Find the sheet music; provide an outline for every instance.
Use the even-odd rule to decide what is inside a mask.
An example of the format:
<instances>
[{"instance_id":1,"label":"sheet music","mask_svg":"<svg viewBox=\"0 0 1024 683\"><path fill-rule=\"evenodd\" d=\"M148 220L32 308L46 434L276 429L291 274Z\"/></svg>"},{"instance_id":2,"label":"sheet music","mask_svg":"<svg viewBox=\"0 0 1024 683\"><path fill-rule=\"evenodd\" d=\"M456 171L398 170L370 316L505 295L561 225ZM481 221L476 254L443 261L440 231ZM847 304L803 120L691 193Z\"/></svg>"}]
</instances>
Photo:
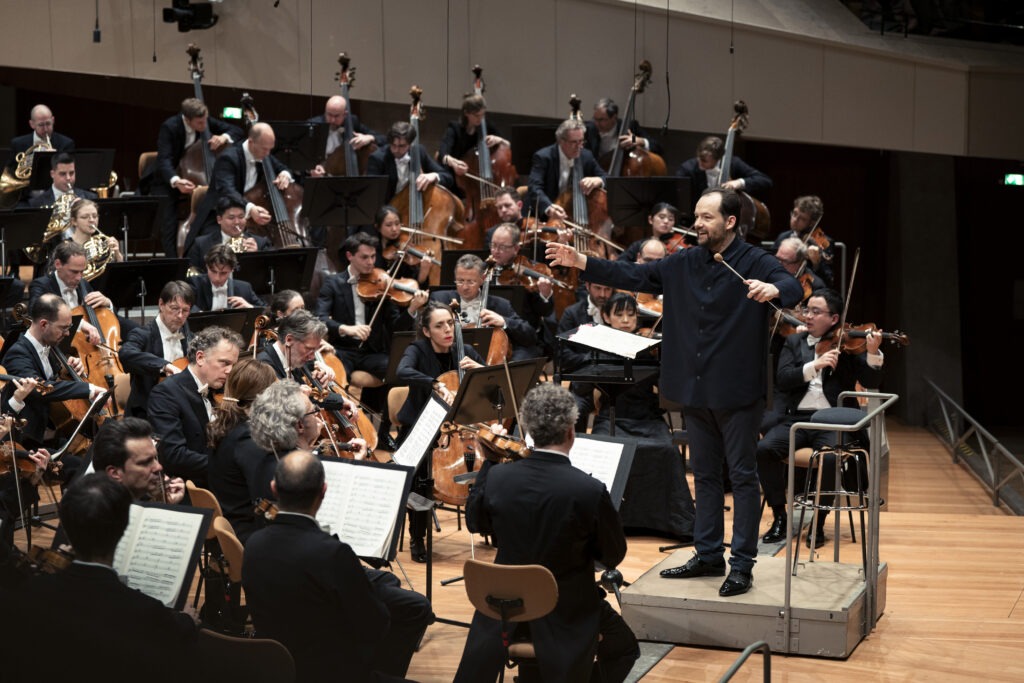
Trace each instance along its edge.
<instances>
[{"instance_id":1,"label":"sheet music","mask_svg":"<svg viewBox=\"0 0 1024 683\"><path fill-rule=\"evenodd\" d=\"M315 519L322 524L328 524L332 533L351 546L357 556L383 558L388 550L398 519L398 509L404 509L404 487L407 475L406 470L378 467L366 467L337 462L323 461L327 485L327 492Z\"/></svg>"},{"instance_id":2,"label":"sheet music","mask_svg":"<svg viewBox=\"0 0 1024 683\"><path fill-rule=\"evenodd\" d=\"M393 455L394 462L415 468L426 453L428 449L433 447L435 437L448 412L448 407L443 401L430 399L417 419L412 431L399 448Z\"/></svg>"},{"instance_id":3,"label":"sheet music","mask_svg":"<svg viewBox=\"0 0 1024 683\"><path fill-rule=\"evenodd\" d=\"M606 325L581 325L576 332L568 337L570 341L607 353L632 359L636 359L637 355L647 349L660 343L661 339L653 339L615 329Z\"/></svg>"},{"instance_id":4,"label":"sheet music","mask_svg":"<svg viewBox=\"0 0 1024 683\"><path fill-rule=\"evenodd\" d=\"M113 567L119 575L126 576L128 586L139 590L171 607L175 605L189 567L193 549L204 520L202 515L155 507L145 507L133 504L130 508L129 524L116 549Z\"/></svg>"},{"instance_id":5,"label":"sheet music","mask_svg":"<svg viewBox=\"0 0 1024 683\"><path fill-rule=\"evenodd\" d=\"M590 439L576 439L569 454L569 458L573 466L601 481L610 493L612 490L622 453L623 447L620 443Z\"/></svg>"}]
</instances>

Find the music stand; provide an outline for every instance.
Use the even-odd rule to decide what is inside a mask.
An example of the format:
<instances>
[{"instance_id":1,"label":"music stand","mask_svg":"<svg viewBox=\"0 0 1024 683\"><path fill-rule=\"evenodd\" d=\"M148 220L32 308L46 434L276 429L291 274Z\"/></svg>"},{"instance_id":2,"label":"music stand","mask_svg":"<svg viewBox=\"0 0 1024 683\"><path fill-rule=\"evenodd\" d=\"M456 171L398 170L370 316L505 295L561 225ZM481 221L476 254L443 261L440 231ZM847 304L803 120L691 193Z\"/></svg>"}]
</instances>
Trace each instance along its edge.
<instances>
[{"instance_id":1,"label":"music stand","mask_svg":"<svg viewBox=\"0 0 1024 683\"><path fill-rule=\"evenodd\" d=\"M470 254L476 255L485 261L491 255L488 249L476 250L448 249L446 248L441 252L440 280L441 286L454 289L454 279L455 264L463 255Z\"/></svg>"},{"instance_id":2,"label":"music stand","mask_svg":"<svg viewBox=\"0 0 1024 683\"><path fill-rule=\"evenodd\" d=\"M113 166L115 153L115 149L81 149L75 151L72 155L75 161L76 179L76 186L82 188L105 188L109 186L111 173Z\"/></svg>"},{"instance_id":3,"label":"music stand","mask_svg":"<svg viewBox=\"0 0 1024 683\"><path fill-rule=\"evenodd\" d=\"M665 202L673 205L682 212L688 212L693 206L689 204L690 186L689 180L683 183L676 177L617 177L606 177L607 202L609 215L614 225L647 227L652 207L660 202ZM685 186L685 198L680 190Z\"/></svg>"},{"instance_id":4,"label":"music stand","mask_svg":"<svg viewBox=\"0 0 1024 683\"><path fill-rule=\"evenodd\" d=\"M378 209L387 202L387 176L335 176L334 177L308 178L304 184L304 199L302 213L312 225L343 226L372 224Z\"/></svg>"},{"instance_id":5,"label":"music stand","mask_svg":"<svg viewBox=\"0 0 1024 683\"><path fill-rule=\"evenodd\" d=\"M558 124L546 123L536 124L517 124L510 126L509 139L513 155L512 162L519 170L532 168L532 155L537 151L555 143L555 133Z\"/></svg>"},{"instance_id":6,"label":"music stand","mask_svg":"<svg viewBox=\"0 0 1024 683\"><path fill-rule=\"evenodd\" d=\"M112 300L114 309L121 308L126 311L134 305L138 305L141 312L141 324L145 325L145 306L158 304L160 293L166 283L175 280L184 280L188 265L187 259L149 259L108 263L102 278L102 291Z\"/></svg>"},{"instance_id":7,"label":"music stand","mask_svg":"<svg viewBox=\"0 0 1024 683\"><path fill-rule=\"evenodd\" d=\"M521 285L497 285L491 284L488 291L489 296L495 296L506 299L510 304L515 312L522 318L526 319L526 298L527 292L525 287Z\"/></svg>"},{"instance_id":8,"label":"music stand","mask_svg":"<svg viewBox=\"0 0 1024 683\"><path fill-rule=\"evenodd\" d=\"M232 330L246 338L243 333L245 329L249 312L257 309L232 309L216 311L192 313L188 319L189 331L194 335L209 327L218 326Z\"/></svg>"},{"instance_id":9,"label":"music stand","mask_svg":"<svg viewBox=\"0 0 1024 683\"><path fill-rule=\"evenodd\" d=\"M267 121L274 131L276 142L272 154L288 168L307 170L313 168L323 157L329 130L328 124L296 121Z\"/></svg>"},{"instance_id":10,"label":"music stand","mask_svg":"<svg viewBox=\"0 0 1024 683\"><path fill-rule=\"evenodd\" d=\"M7 272L7 252L21 250L31 245L41 242L53 211L47 208L31 208L0 212L0 272Z\"/></svg>"},{"instance_id":11,"label":"music stand","mask_svg":"<svg viewBox=\"0 0 1024 683\"><path fill-rule=\"evenodd\" d=\"M33 154L32 167L29 186L27 188L30 193L49 189L52 184L52 180L50 175L51 165L51 158L57 153L54 151L38 151Z\"/></svg>"},{"instance_id":12,"label":"music stand","mask_svg":"<svg viewBox=\"0 0 1024 683\"><path fill-rule=\"evenodd\" d=\"M466 370L460 383L458 392L449 412L448 419L456 424L466 425L514 417L511 397L514 391L517 405L522 405L523 398L529 389L536 385L547 359L541 358L507 363L508 376L504 365L473 368ZM512 381L512 386L508 385L510 376Z\"/></svg>"},{"instance_id":13,"label":"music stand","mask_svg":"<svg viewBox=\"0 0 1024 683\"><path fill-rule=\"evenodd\" d=\"M160 199L152 198L132 198L101 199L97 202L99 225L106 227L106 234L113 234L115 224L120 234L122 253L129 254L128 243L129 238L136 240L150 239L153 235L160 206Z\"/></svg>"},{"instance_id":14,"label":"music stand","mask_svg":"<svg viewBox=\"0 0 1024 683\"><path fill-rule=\"evenodd\" d=\"M388 367L383 384L389 386L402 386L406 384L398 379L396 375L398 366L406 348L416 339L416 332L394 332L389 349L389 358ZM485 327L483 328L463 328L464 346L472 346L482 358L486 358L494 328Z\"/></svg>"},{"instance_id":15,"label":"music stand","mask_svg":"<svg viewBox=\"0 0 1024 683\"><path fill-rule=\"evenodd\" d=\"M282 249L254 252L244 252L237 255L239 263L237 277L251 284L257 294L275 294L278 290L293 289L304 293L309 290L309 283L312 281L318 250L312 247L290 247Z\"/></svg>"}]
</instances>

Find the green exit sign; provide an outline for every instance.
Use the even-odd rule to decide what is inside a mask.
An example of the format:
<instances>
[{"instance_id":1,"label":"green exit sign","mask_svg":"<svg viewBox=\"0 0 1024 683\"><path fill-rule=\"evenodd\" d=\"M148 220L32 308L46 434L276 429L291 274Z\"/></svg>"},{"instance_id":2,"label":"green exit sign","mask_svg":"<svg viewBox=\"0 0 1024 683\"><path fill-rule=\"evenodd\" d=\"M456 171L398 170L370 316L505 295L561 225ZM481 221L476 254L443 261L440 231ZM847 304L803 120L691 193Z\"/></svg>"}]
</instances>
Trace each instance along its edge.
<instances>
[{"instance_id":1,"label":"green exit sign","mask_svg":"<svg viewBox=\"0 0 1024 683\"><path fill-rule=\"evenodd\" d=\"M240 120L242 117L242 111L240 107L224 107L222 110L222 118L227 119Z\"/></svg>"},{"instance_id":2,"label":"green exit sign","mask_svg":"<svg viewBox=\"0 0 1024 683\"><path fill-rule=\"evenodd\" d=\"M1004 185L1011 186L1024 186L1024 174L1016 173L1004 174Z\"/></svg>"}]
</instances>

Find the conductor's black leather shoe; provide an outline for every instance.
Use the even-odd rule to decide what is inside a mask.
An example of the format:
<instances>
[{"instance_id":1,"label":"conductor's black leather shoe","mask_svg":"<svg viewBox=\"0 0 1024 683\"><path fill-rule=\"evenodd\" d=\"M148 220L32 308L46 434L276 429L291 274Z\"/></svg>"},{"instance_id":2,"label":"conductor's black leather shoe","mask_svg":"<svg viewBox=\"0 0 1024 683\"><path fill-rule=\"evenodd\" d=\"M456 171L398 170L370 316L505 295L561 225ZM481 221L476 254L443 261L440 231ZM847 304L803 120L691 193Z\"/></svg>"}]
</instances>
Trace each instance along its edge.
<instances>
[{"instance_id":1,"label":"conductor's black leather shoe","mask_svg":"<svg viewBox=\"0 0 1024 683\"><path fill-rule=\"evenodd\" d=\"M427 553L423 539L411 539L409 546L411 558L414 562L421 563L425 563L427 559Z\"/></svg>"},{"instance_id":2,"label":"conductor's black leather shoe","mask_svg":"<svg viewBox=\"0 0 1024 683\"><path fill-rule=\"evenodd\" d=\"M752 573L740 570L732 569L729 574L728 578L723 583L719 591L719 595L723 597L728 597L742 594L748 592L752 585Z\"/></svg>"},{"instance_id":3,"label":"conductor's black leather shoe","mask_svg":"<svg viewBox=\"0 0 1024 683\"><path fill-rule=\"evenodd\" d=\"M705 576L725 576L725 561L723 560L716 564L707 563L700 559L698 555L694 554L692 558L683 566L662 570L659 575L665 578L691 578Z\"/></svg>"},{"instance_id":4,"label":"conductor's black leather shoe","mask_svg":"<svg viewBox=\"0 0 1024 683\"><path fill-rule=\"evenodd\" d=\"M766 533L762 536L761 540L765 543L779 543L785 541L787 534L787 515L784 513L775 517L772 525Z\"/></svg>"}]
</instances>

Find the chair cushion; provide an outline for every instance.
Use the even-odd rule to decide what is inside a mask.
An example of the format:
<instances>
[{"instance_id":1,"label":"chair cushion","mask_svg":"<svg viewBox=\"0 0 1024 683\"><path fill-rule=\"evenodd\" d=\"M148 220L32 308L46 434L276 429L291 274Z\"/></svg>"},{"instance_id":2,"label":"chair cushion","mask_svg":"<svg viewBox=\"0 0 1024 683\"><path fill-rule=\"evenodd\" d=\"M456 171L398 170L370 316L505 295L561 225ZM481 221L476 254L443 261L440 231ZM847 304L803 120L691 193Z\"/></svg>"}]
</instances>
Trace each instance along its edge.
<instances>
[{"instance_id":1,"label":"chair cushion","mask_svg":"<svg viewBox=\"0 0 1024 683\"><path fill-rule=\"evenodd\" d=\"M844 407L822 409L814 412L810 419L810 422L817 423L836 424L851 425L855 424L864 418L866 413L860 409Z\"/></svg>"}]
</instances>

